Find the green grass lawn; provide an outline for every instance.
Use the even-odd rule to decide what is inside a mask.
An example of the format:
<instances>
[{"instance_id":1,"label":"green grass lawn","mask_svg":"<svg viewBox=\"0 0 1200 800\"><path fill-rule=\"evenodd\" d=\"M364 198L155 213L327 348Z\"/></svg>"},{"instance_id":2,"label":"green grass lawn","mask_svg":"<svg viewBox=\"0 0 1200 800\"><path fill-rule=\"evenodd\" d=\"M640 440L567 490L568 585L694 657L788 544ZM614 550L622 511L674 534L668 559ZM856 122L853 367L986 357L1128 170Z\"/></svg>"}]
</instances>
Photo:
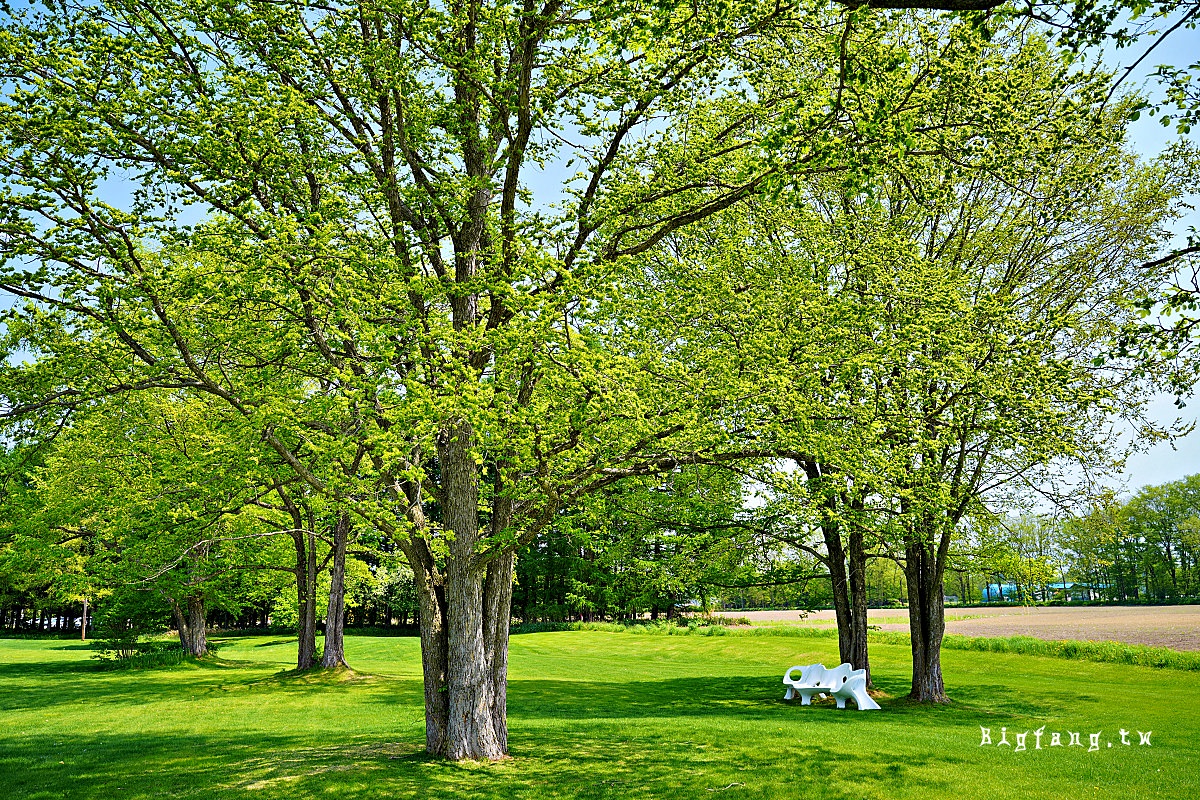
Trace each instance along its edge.
<instances>
[{"instance_id":1,"label":"green grass lawn","mask_svg":"<svg viewBox=\"0 0 1200 800\"><path fill-rule=\"evenodd\" d=\"M451 764L425 758L417 639L348 637L347 654L355 674L318 677L285 675L295 644L278 636L228 639L217 662L138 671L97 671L89 649L67 641L0 640L0 798L256 798L556 797L989 798L1193 798L1200 794L1200 678L1197 673L999 653L946 651L943 658L953 705L930 709L905 702L910 663L904 646L873 644L873 660L883 711L872 713L782 702L781 675L793 663L837 663L835 639L776 636L671 636L593 631L568 631L515 636L512 641L509 708L511 760L498 764ZM1012 747L980 747L980 726L1019 732L1046 726L1045 749L1014 752ZM1050 731L1101 733L1102 749L1047 747ZM1118 730L1153 730L1151 746L1121 746Z\"/></svg>"}]
</instances>

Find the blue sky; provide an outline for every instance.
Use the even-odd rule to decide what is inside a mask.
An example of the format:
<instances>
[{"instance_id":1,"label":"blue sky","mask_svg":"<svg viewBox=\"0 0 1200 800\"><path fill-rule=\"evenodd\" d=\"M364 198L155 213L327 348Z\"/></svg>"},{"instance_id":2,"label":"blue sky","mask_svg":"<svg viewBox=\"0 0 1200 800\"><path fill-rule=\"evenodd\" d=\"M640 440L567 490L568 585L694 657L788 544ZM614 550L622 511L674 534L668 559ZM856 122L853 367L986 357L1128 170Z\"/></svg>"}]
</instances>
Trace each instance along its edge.
<instances>
[{"instance_id":1,"label":"blue sky","mask_svg":"<svg viewBox=\"0 0 1200 800\"><path fill-rule=\"evenodd\" d=\"M1200 431L1171 443L1160 443L1131 457L1121 478L1121 486L1128 490L1175 480L1200 471ZM1125 84L1131 88L1142 86L1152 101L1160 99L1161 93L1149 77L1159 63L1182 67L1200 61L1200 31L1180 28L1154 50ZM1144 114L1132 129L1131 143L1142 155L1152 156L1177 137L1174 130L1162 127L1157 119ZM1160 396L1150 405L1150 416L1163 424L1179 418L1187 423L1200 421L1200 397L1192 397L1182 410L1174 406L1174 397ZM1120 51L1110 56L1112 66L1132 64L1144 50L1135 48ZM1188 226L1200 227L1200 214L1193 213L1180 226L1185 233ZM1194 142L1200 132L1194 130L1191 135Z\"/></svg>"},{"instance_id":2,"label":"blue sky","mask_svg":"<svg viewBox=\"0 0 1200 800\"><path fill-rule=\"evenodd\" d=\"M1200 431L1171 443L1159 443L1132 456L1118 480L1118 487L1127 491L1135 490L1139 487L1174 480L1200 471ZM1200 60L1200 30L1179 29L1151 53L1123 85L1131 90L1142 86L1152 102L1162 95L1150 76L1158 64L1185 66ZM1132 145L1142 154L1150 158L1176 137L1172 129L1163 128L1156 119L1145 114L1132 130ZM1185 423L1200 422L1200 397L1192 398L1184 409L1177 408L1169 395L1154 399L1149 409L1151 417L1164 425L1178 419ZM1114 69L1132 63L1144 52L1141 47L1110 53L1107 60ZM1193 213L1190 219L1181 223L1181 232L1191 225L1200 228L1200 214ZM9 306L13 299L0 293L0 308ZM1125 434L1126 441L1133 441L1133 434ZM1200 137L1200 131L1193 131L1192 138Z\"/></svg>"}]
</instances>

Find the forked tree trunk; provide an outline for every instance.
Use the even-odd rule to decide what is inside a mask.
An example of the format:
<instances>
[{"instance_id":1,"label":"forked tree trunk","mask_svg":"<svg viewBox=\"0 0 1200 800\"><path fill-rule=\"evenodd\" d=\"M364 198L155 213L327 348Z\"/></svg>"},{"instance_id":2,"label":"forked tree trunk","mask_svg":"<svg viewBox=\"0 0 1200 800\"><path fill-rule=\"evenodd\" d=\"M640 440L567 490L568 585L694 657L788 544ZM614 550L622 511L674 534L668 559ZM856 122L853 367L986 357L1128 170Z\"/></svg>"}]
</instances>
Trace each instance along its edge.
<instances>
[{"instance_id":1,"label":"forked tree trunk","mask_svg":"<svg viewBox=\"0 0 1200 800\"><path fill-rule=\"evenodd\" d=\"M842 662L851 664L853 668L866 670L867 684L871 686L871 679L867 636L868 630L865 572L866 558L862 548L863 540L862 534L851 529L849 547L844 550L841 538L841 526L835 523L827 523L823 528L828 558L839 644L839 655Z\"/></svg>"},{"instance_id":2,"label":"forked tree trunk","mask_svg":"<svg viewBox=\"0 0 1200 800\"><path fill-rule=\"evenodd\" d=\"M939 556L944 547L934 550L937 540L916 536L908 540L905 549L911 643L913 663L910 699L930 703L949 703L945 689L940 659L940 651L945 628L944 616L943 577L944 558Z\"/></svg>"},{"instance_id":3,"label":"forked tree trunk","mask_svg":"<svg viewBox=\"0 0 1200 800\"><path fill-rule=\"evenodd\" d=\"M506 698L507 694L507 654L514 559L510 552L493 558L484 569L484 577L470 597L460 595L460 614L464 605L466 613L457 618L450 614L443 583L431 559L425 561L425 569L416 569L420 606L420 627L425 688L426 746L428 753L452 759L501 759L507 754ZM458 647L456 659L451 656L452 631ZM477 627L465 625L464 617L481 620ZM418 541L413 546L420 549L425 544ZM477 638L471 643L472 630Z\"/></svg>"},{"instance_id":4,"label":"forked tree trunk","mask_svg":"<svg viewBox=\"0 0 1200 800\"><path fill-rule=\"evenodd\" d=\"M345 589L345 563L347 544L350 528L349 512L342 512L333 528L334 547L330 563L330 585L325 628L324 647L320 667L328 669L347 666L344 653Z\"/></svg>"},{"instance_id":5,"label":"forked tree trunk","mask_svg":"<svg viewBox=\"0 0 1200 800\"><path fill-rule=\"evenodd\" d=\"M838 634L840 659L844 663L850 663L854 669L865 669L868 686L872 686L867 641L867 611L864 539L861 528L853 527L849 530L848 549L843 543L842 535L843 527L837 517L837 499L831 494L821 507L821 527L827 554L826 565L829 569ZM818 463L805 460L802 464L810 484L818 491L828 488L822 485L827 479Z\"/></svg>"},{"instance_id":6,"label":"forked tree trunk","mask_svg":"<svg viewBox=\"0 0 1200 800\"><path fill-rule=\"evenodd\" d=\"M511 611L514 559L510 548L484 554L477 552L480 536L478 467L470 453L472 432L467 422L448 422L438 439L438 458L441 471L443 526L447 533L448 552L443 560L435 559L426 540L417 535L401 544L413 570L418 597L425 696L427 753L451 759L496 760L505 757L507 750L506 702L508 637ZM507 527L512 512L504 500L493 502L490 533L494 535ZM417 530L425 528L419 505L410 498L410 514Z\"/></svg>"}]
</instances>

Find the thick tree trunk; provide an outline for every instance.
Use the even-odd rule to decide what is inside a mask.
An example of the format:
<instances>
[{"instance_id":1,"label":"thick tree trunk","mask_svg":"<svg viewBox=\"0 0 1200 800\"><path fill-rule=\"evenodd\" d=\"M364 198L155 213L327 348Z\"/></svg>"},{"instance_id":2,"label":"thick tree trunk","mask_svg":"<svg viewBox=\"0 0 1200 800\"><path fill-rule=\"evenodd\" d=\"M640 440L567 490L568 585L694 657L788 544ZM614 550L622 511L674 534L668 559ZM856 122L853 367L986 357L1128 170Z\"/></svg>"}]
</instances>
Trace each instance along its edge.
<instances>
[{"instance_id":1,"label":"thick tree trunk","mask_svg":"<svg viewBox=\"0 0 1200 800\"><path fill-rule=\"evenodd\" d=\"M496 696L496 635L489 641L485 633L499 622L496 618L486 620L485 583L494 563L479 564L476 549L479 538L479 471L471 451L473 433L468 421L457 420L447 424L439 435L438 448L444 496L444 527L453 533L446 565L445 593L446 669L449 708L443 755L454 760L496 760L506 755L506 736L497 735L504 730L505 698ZM507 575L510 584L505 595L511 598L511 565L510 561ZM506 625L509 611L507 606L503 612ZM506 671L506 663L500 663L501 672Z\"/></svg>"},{"instance_id":2,"label":"thick tree trunk","mask_svg":"<svg viewBox=\"0 0 1200 800\"><path fill-rule=\"evenodd\" d=\"M854 526L849 529L848 549L843 545L842 533L843 527L836 516L838 499L831 492L821 507L821 527L827 554L826 565L829 569L839 643L839 655L842 662L851 664L853 668L866 670L867 685L872 686L871 680L867 636L866 557L862 530ZM831 488L826 485L828 477L817 462L805 461L800 463L805 470L809 484L815 492L829 492Z\"/></svg>"},{"instance_id":3,"label":"thick tree trunk","mask_svg":"<svg viewBox=\"0 0 1200 800\"><path fill-rule=\"evenodd\" d=\"M445 755L453 760L474 759L497 759L505 756L505 743L495 734L501 726L495 719L497 711L490 647L484 636L485 627L483 595L483 577L478 571L451 563L448 568L446 597L448 645L447 666L449 713ZM498 713L503 714L503 703Z\"/></svg>"},{"instance_id":4,"label":"thick tree trunk","mask_svg":"<svg viewBox=\"0 0 1200 800\"><path fill-rule=\"evenodd\" d=\"M206 609L203 597L199 595L191 595L188 599L188 617L187 622L189 651L192 656L199 658L208 654L206 631L207 622L206 617Z\"/></svg>"},{"instance_id":5,"label":"thick tree trunk","mask_svg":"<svg viewBox=\"0 0 1200 800\"><path fill-rule=\"evenodd\" d=\"M406 483L399 499L408 504L407 516L416 534L398 541L412 569L418 608L415 620L420 630L426 718L426 749L429 754L456 760L494 760L504 758L507 750L506 698L507 694L507 653L515 560L511 547L490 551L480 548L479 469L471 452L472 428L463 421L447 422L437 440L441 490L441 526L448 546L445 555L435 557L428 537L433 534L424 515L419 485ZM488 536L494 542L504 536L513 514L498 475L495 483Z\"/></svg>"},{"instance_id":6,"label":"thick tree trunk","mask_svg":"<svg viewBox=\"0 0 1200 800\"><path fill-rule=\"evenodd\" d=\"M945 689L940 660L940 651L945 628L942 560L934 550L935 540L926 540L918 536L907 541L905 550L908 593L911 645L913 661L911 690L909 698L920 702L937 703L949 702Z\"/></svg>"},{"instance_id":7,"label":"thick tree trunk","mask_svg":"<svg viewBox=\"0 0 1200 800\"><path fill-rule=\"evenodd\" d=\"M328 669L347 666L344 655L345 589L345 557L350 528L349 512L343 512L339 517L333 529L334 549L330 564L330 586L327 609L323 655L321 661L321 667Z\"/></svg>"}]
</instances>

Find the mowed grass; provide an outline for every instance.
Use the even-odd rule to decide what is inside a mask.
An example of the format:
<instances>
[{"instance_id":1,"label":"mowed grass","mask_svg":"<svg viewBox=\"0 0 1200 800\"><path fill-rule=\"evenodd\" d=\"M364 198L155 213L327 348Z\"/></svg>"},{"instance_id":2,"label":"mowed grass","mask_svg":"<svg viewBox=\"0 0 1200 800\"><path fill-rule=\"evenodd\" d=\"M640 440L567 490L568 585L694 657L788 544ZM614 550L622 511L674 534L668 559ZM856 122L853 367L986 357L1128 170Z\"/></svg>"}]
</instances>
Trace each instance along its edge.
<instances>
[{"instance_id":1,"label":"mowed grass","mask_svg":"<svg viewBox=\"0 0 1200 800\"><path fill-rule=\"evenodd\" d=\"M833 639L763 636L670 636L594 631L568 631L515 636L512 640L509 713L511 760L496 764L452 764L424 757L418 640L406 638L347 638L347 654L355 672L321 676L287 674L295 643L279 637L230 638L215 662L140 671L98 671L81 644L61 641L0 640L0 798L381 798L440 797L517 798L1003 798L1192 798L1200 791L1200 681L1196 673L993 652L945 651L944 662L953 705L933 708L905 702L910 666L905 646L873 644L873 663L883 711L871 713L783 702L781 675L791 664L838 662ZM1044 749L1015 752L1013 747L980 747L980 725L1009 736L1045 725ZM1046 747L1051 732L1101 733L1102 748ZM1120 745L1120 729L1152 731L1151 746Z\"/></svg>"}]
</instances>

